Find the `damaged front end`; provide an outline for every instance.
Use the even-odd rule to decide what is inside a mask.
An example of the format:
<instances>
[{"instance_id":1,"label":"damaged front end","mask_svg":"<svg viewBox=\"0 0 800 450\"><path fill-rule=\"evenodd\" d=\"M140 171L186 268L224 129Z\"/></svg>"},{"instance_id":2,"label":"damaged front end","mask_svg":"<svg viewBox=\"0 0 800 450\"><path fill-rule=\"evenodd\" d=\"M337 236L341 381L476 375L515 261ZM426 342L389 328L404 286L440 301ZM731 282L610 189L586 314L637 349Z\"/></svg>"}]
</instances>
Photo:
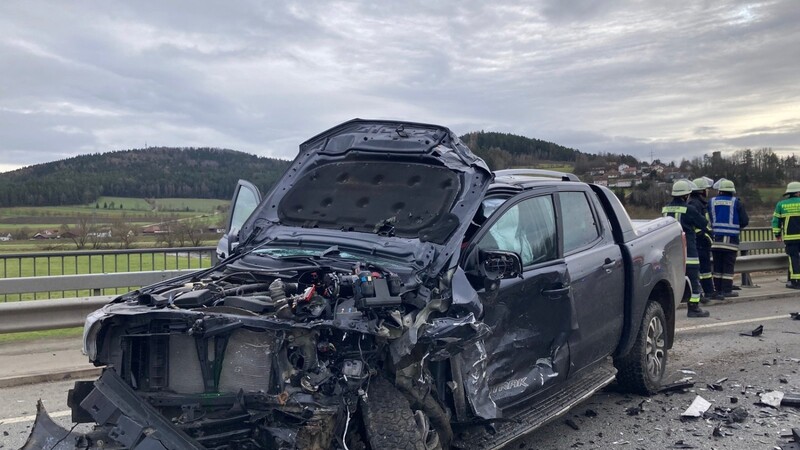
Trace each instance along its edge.
<instances>
[{"instance_id":1,"label":"damaged front end","mask_svg":"<svg viewBox=\"0 0 800 450\"><path fill-rule=\"evenodd\" d=\"M229 269L201 281L128 295L94 313L87 322L86 349L94 364L107 366L101 378L94 382L78 382L70 394L74 422L98 424L95 432L73 439L78 448L115 444L122 448L239 448L244 449L345 447L348 417L357 413L372 377L384 377L413 391L414 385L431 380L427 363L445 360L469 342L485 336L489 329L468 312L455 317L441 313L452 303L439 296L442 292L415 286L408 278L373 266L345 268L349 262L299 271L293 279ZM29 449L42 442L39 434L51 435L49 425L38 426ZM443 407L430 404L435 421L447 426Z\"/></svg>"},{"instance_id":2,"label":"damaged front end","mask_svg":"<svg viewBox=\"0 0 800 450\"><path fill-rule=\"evenodd\" d=\"M429 125L355 120L330 130L306 142L290 168L241 228L233 256L213 269L123 295L88 318L84 334L85 352L96 365L106 367L99 381L77 383L69 396L74 422L96 424L93 432L69 438L74 448L187 449L360 448L364 441L363 411L373 389L387 380L409 403L422 440L446 445L451 435L450 422L466 412L464 390L451 366L452 357L489 334L489 327L481 322L482 304L456 265L464 236L492 177L486 166L447 129ZM44 412L27 448L41 448L51 430Z\"/></svg>"}]
</instances>

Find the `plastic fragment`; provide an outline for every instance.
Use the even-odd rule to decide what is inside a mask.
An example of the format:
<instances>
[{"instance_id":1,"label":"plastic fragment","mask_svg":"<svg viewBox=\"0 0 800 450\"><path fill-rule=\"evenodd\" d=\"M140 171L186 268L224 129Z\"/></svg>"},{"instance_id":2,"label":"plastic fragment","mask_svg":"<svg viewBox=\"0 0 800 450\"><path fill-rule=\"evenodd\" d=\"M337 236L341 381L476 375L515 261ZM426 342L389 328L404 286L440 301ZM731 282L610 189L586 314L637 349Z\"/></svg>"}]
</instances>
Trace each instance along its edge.
<instances>
[{"instance_id":1,"label":"plastic fragment","mask_svg":"<svg viewBox=\"0 0 800 450\"><path fill-rule=\"evenodd\" d=\"M571 419L567 419L563 422L571 428L577 431L581 430L580 429L580 427Z\"/></svg>"},{"instance_id":2,"label":"plastic fragment","mask_svg":"<svg viewBox=\"0 0 800 450\"><path fill-rule=\"evenodd\" d=\"M663 386L659 391L660 393L667 392L680 391L694 387L695 383L691 381L679 381Z\"/></svg>"},{"instance_id":3,"label":"plastic fragment","mask_svg":"<svg viewBox=\"0 0 800 450\"><path fill-rule=\"evenodd\" d=\"M700 417L711 407L711 403L705 400L702 396L697 395L690 406L681 414L681 417L686 417L693 418Z\"/></svg>"},{"instance_id":4,"label":"plastic fragment","mask_svg":"<svg viewBox=\"0 0 800 450\"><path fill-rule=\"evenodd\" d=\"M782 400L784 396L784 393L780 391L773 391L760 394L760 403L766 405L770 406L776 409L780 407Z\"/></svg>"},{"instance_id":5,"label":"plastic fragment","mask_svg":"<svg viewBox=\"0 0 800 450\"><path fill-rule=\"evenodd\" d=\"M763 325L759 325L758 327L749 332L744 332L740 333L740 335L745 336L757 337L762 335L763 331Z\"/></svg>"}]
</instances>

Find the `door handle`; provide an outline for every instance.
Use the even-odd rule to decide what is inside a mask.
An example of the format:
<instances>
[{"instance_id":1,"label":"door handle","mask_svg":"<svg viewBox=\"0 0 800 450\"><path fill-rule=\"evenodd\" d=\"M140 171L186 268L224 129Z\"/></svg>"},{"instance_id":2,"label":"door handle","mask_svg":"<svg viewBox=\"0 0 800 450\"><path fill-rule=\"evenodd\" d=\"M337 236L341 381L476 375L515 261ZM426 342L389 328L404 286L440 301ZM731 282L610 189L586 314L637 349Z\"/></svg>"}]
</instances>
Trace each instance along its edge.
<instances>
[{"instance_id":1,"label":"door handle","mask_svg":"<svg viewBox=\"0 0 800 450\"><path fill-rule=\"evenodd\" d=\"M563 286L565 285L557 285L559 286L552 289L543 289L540 293L544 295L551 298L555 298L560 297L568 293L570 289L569 285Z\"/></svg>"},{"instance_id":2,"label":"door handle","mask_svg":"<svg viewBox=\"0 0 800 450\"><path fill-rule=\"evenodd\" d=\"M606 258L603 265L601 267L606 270L608 271L612 269L616 264L616 260L614 260L610 258Z\"/></svg>"}]
</instances>

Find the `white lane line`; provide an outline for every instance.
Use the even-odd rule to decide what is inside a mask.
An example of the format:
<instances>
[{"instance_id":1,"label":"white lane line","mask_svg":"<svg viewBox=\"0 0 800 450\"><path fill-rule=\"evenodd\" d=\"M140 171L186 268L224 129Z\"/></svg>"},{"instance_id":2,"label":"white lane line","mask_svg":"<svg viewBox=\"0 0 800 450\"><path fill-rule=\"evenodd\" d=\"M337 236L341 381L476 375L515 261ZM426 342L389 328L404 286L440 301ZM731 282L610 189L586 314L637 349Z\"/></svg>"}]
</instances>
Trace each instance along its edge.
<instances>
[{"instance_id":1,"label":"white lane line","mask_svg":"<svg viewBox=\"0 0 800 450\"><path fill-rule=\"evenodd\" d=\"M678 332L689 331L708 328L720 327L732 325L751 323L758 322L781 319L786 319L792 317L787 314L783 314L778 316L769 316L758 318L745 319L733 321L708 324L679 328L674 331Z\"/></svg>"},{"instance_id":2,"label":"white lane line","mask_svg":"<svg viewBox=\"0 0 800 450\"><path fill-rule=\"evenodd\" d=\"M0 419L0 425L4 425L32 421L36 419L36 415L30 415L28 416L23 416L5 419ZM70 415L72 410L66 410L50 413L48 414L52 418L56 418Z\"/></svg>"}]
</instances>

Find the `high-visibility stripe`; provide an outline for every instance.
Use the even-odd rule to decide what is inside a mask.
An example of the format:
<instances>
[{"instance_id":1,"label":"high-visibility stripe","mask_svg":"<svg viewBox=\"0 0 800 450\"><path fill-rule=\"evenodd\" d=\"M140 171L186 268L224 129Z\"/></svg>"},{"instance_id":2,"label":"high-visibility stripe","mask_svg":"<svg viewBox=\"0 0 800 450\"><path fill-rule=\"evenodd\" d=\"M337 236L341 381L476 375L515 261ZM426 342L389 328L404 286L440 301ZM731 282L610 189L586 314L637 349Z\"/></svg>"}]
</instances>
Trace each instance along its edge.
<instances>
[{"instance_id":1,"label":"high-visibility stripe","mask_svg":"<svg viewBox=\"0 0 800 450\"><path fill-rule=\"evenodd\" d=\"M688 209L687 206L669 206L669 205L662 208L662 214L675 213L681 214L686 213Z\"/></svg>"},{"instance_id":2,"label":"high-visibility stripe","mask_svg":"<svg viewBox=\"0 0 800 450\"><path fill-rule=\"evenodd\" d=\"M724 274L720 277L724 280L733 280L734 276L731 274Z\"/></svg>"},{"instance_id":3,"label":"high-visibility stripe","mask_svg":"<svg viewBox=\"0 0 800 450\"><path fill-rule=\"evenodd\" d=\"M699 276L700 279L710 279L712 278L712 274L710 273L701 273Z\"/></svg>"}]
</instances>

